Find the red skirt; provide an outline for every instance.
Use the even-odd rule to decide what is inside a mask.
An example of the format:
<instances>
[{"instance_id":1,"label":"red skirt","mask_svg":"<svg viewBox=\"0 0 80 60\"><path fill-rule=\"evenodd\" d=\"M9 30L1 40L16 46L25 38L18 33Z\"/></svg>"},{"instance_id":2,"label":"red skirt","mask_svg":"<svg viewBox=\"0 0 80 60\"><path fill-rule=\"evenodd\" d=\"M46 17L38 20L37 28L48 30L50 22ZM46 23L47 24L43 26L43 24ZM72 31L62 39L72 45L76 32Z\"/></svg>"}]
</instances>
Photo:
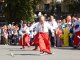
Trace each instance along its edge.
<instances>
[{"instance_id":1,"label":"red skirt","mask_svg":"<svg viewBox=\"0 0 80 60\"><path fill-rule=\"evenodd\" d=\"M79 31L75 33L74 38L74 45L78 45L79 44L79 40L80 40L77 36L80 36L80 31Z\"/></svg>"},{"instance_id":2,"label":"red skirt","mask_svg":"<svg viewBox=\"0 0 80 60\"><path fill-rule=\"evenodd\" d=\"M40 49L40 51L46 50L44 51L48 52L51 52L50 44L51 46L50 42L50 39L48 33L44 33L40 32L36 34L33 41L35 43L33 44L39 45Z\"/></svg>"},{"instance_id":3,"label":"red skirt","mask_svg":"<svg viewBox=\"0 0 80 60\"><path fill-rule=\"evenodd\" d=\"M38 33L34 36L33 43L35 44L39 44L39 39L51 40L50 39L48 35L48 33L44 33L40 32Z\"/></svg>"},{"instance_id":4,"label":"red skirt","mask_svg":"<svg viewBox=\"0 0 80 60\"><path fill-rule=\"evenodd\" d=\"M23 36L19 41L19 45L23 45L26 46L28 42L29 44L30 42L30 36L28 34L24 34Z\"/></svg>"}]
</instances>

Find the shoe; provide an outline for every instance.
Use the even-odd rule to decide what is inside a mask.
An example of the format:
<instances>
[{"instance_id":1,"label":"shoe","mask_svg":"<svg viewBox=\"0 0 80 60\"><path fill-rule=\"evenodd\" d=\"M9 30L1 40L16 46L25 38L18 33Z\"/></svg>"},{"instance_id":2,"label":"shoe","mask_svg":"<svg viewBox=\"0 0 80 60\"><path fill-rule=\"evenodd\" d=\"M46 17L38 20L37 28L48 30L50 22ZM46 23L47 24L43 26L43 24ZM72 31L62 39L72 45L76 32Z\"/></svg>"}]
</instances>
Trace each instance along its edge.
<instances>
[{"instance_id":1,"label":"shoe","mask_svg":"<svg viewBox=\"0 0 80 60\"><path fill-rule=\"evenodd\" d=\"M51 55L55 53L49 53L47 54L51 54Z\"/></svg>"},{"instance_id":2,"label":"shoe","mask_svg":"<svg viewBox=\"0 0 80 60\"><path fill-rule=\"evenodd\" d=\"M36 50L38 49L34 49L32 50Z\"/></svg>"},{"instance_id":3,"label":"shoe","mask_svg":"<svg viewBox=\"0 0 80 60\"><path fill-rule=\"evenodd\" d=\"M24 48L19 48L22 49L26 49Z\"/></svg>"}]
</instances>

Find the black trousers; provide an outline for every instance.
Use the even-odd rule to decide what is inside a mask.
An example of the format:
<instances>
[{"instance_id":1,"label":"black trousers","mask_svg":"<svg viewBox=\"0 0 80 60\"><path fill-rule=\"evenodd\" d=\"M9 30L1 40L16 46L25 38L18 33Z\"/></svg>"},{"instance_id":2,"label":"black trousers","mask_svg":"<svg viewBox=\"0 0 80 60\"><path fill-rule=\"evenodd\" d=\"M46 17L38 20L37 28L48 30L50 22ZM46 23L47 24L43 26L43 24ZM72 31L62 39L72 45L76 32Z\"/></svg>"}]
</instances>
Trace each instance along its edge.
<instances>
[{"instance_id":1,"label":"black trousers","mask_svg":"<svg viewBox=\"0 0 80 60\"><path fill-rule=\"evenodd\" d=\"M56 43L55 37L52 37L52 34L50 30L49 31L49 35L51 43L51 46L55 47L53 46L57 44Z\"/></svg>"}]
</instances>

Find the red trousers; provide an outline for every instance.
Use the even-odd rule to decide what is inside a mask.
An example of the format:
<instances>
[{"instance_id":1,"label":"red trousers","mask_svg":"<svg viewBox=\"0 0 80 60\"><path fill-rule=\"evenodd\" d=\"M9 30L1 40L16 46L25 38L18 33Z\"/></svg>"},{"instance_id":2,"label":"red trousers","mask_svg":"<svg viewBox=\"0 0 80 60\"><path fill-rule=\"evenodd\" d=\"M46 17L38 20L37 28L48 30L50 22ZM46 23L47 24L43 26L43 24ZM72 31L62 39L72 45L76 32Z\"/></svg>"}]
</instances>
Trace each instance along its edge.
<instances>
[{"instance_id":1,"label":"red trousers","mask_svg":"<svg viewBox=\"0 0 80 60\"><path fill-rule=\"evenodd\" d=\"M77 36L80 36L80 31L79 31L75 33L74 38L74 45L78 46L77 45L79 44L79 40L80 40Z\"/></svg>"},{"instance_id":2,"label":"red trousers","mask_svg":"<svg viewBox=\"0 0 80 60\"><path fill-rule=\"evenodd\" d=\"M49 33L44 33L40 32L36 34L33 41L35 45L36 44L38 46L39 46L41 52L44 52L51 53L51 51L50 44L51 46L50 41L48 34Z\"/></svg>"},{"instance_id":3,"label":"red trousers","mask_svg":"<svg viewBox=\"0 0 80 60\"><path fill-rule=\"evenodd\" d=\"M29 48L30 46L30 36L28 34L24 34L22 38L20 39L19 44L22 45L22 48L25 48L26 44Z\"/></svg>"}]
</instances>

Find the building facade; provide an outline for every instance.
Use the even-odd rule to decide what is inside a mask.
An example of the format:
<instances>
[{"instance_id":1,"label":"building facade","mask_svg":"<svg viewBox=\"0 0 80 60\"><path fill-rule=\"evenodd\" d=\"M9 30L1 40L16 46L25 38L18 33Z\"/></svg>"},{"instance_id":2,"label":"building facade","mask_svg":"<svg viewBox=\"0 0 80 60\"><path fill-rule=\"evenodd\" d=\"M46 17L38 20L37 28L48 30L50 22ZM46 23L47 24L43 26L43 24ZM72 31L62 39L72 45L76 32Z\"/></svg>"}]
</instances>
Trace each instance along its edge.
<instances>
[{"instance_id":1,"label":"building facade","mask_svg":"<svg viewBox=\"0 0 80 60\"><path fill-rule=\"evenodd\" d=\"M69 12L69 4L71 4L72 0L41 0L40 4L38 6L37 4L37 9L35 10L42 11L51 11L53 9L51 8L55 8L53 10L57 9L55 10L62 12L67 12L65 13Z\"/></svg>"},{"instance_id":2,"label":"building facade","mask_svg":"<svg viewBox=\"0 0 80 60\"><path fill-rule=\"evenodd\" d=\"M4 0L0 0L0 26L6 24L6 20L7 21L4 15L4 7L3 9L4 4Z\"/></svg>"}]
</instances>

